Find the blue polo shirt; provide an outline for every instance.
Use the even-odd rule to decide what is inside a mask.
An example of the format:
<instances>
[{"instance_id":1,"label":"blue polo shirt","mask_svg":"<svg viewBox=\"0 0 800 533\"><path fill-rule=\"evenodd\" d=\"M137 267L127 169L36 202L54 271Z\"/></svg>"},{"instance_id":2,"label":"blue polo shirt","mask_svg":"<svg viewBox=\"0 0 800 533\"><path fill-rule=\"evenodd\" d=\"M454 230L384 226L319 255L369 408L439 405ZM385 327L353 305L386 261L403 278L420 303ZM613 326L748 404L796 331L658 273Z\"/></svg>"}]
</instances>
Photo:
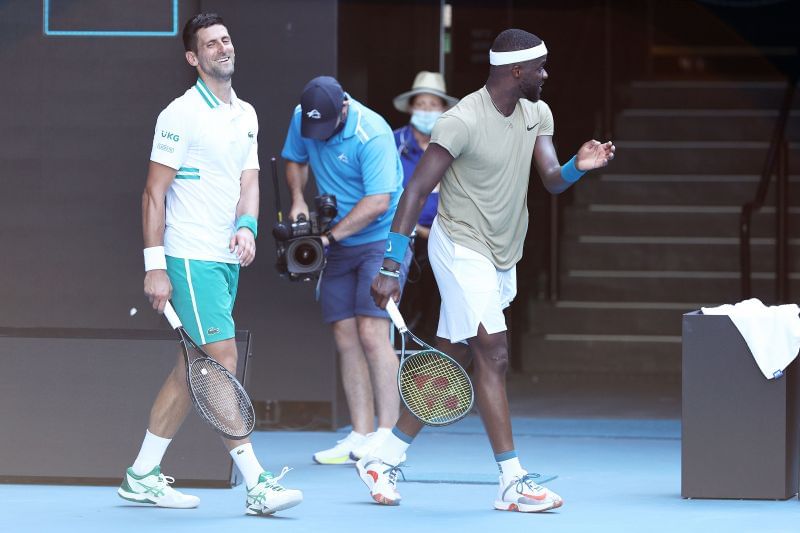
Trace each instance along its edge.
<instances>
[{"instance_id":1,"label":"blue polo shirt","mask_svg":"<svg viewBox=\"0 0 800 533\"><path fill-rule=\"evenodd\" d=\"M409 124L394 131L395 141L402 165L404 177L402 186L406 187L418 163L424 152L417 142L412 130L413 127ZM437 213L439 192L431 192L427 198L418 218L418 225L430 228L433 220Z\"/></svg>"},{"instance_id":2,"label":"blue polo shirt","mask_svg":"<svg viewBox=\"0 0 800 533\"><path fill-rule=\"evenodd\" d=\"M281 154L284 159L299 163L309 163L315 177L318 191L322 193L334 194L337 198L338 212L333 224L345 217L364 196L380 194L390 194L389 209L359 232L339 242L346 246L354 246L386 239L403 189L402 184L403 171L394 141L392 130L382 117L348 95L350 104L345 126L341 131L326 141L302 137L300 132L301 106L296 107L290 123L285 143Z\"/></svg>"}]
</instances>

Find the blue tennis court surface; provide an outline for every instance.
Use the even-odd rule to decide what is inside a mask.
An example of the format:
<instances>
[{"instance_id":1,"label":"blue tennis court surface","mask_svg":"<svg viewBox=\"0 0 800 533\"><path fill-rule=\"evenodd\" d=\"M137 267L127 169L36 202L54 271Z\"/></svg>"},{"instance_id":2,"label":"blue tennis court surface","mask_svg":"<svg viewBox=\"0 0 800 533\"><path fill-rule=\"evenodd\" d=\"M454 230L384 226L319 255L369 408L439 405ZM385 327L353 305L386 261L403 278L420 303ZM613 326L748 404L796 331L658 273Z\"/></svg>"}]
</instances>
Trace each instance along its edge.
<instances>
[{"instance_id":1,"label":"blue tennis court surface","mask_svg":"<svg viewBox=\"0 0 800 533\"><path fill-rule=\"evenodd\" d=\"M563 497L566 505L556 511L532 515L495 511L491 508L496 488L488 483L495 475L496 467L479 419L472 415L457 425L424 431L410 449L405 470L408 480L398 486L404 500L398 508L374 505L352 465L324 466L311 464L312 452L329 446L347 432L256 432L252 441L263 464L277 473L285 464L294 468L284 479L286 486L303 490L306 500L297 507L268 518L244 516L244 489L185 489L202 497L201 506L194 510L174 510L129 504L116 496L116 487L0 485L2 531L217 531L324 532L385 531L570 531L656 532L665 531L800 531L800 503L795 498L787 501L689 500L680 499L680 425L677 419L578 419L514 417L517 449L526 468L558 477L546 483ZM447 477L451 483L435 483L437 477Z\"/></svg>"}]
</instances>

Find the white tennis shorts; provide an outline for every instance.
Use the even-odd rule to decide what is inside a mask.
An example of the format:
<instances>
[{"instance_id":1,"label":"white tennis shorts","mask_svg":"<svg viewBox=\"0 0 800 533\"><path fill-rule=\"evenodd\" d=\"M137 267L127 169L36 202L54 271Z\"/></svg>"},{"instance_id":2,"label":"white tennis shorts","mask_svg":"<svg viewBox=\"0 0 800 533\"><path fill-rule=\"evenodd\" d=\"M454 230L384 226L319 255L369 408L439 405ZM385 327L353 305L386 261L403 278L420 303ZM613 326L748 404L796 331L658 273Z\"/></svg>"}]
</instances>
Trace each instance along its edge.
<instances>
[{"instance_id":1,"label":"white tennis shorts","mask_svg":"<svg viewBox=\"0 0 800 533\"><path fill-rule=\"evenodd\" d=\"M435 218L432 225L428 245L429 258L441 295L441 304L437 335L454 343L464 341L477 335L481 323L489 334L507 330L503 309L509 306L516 294L516 267L503 271L497 269L489 259L477 252L451 241Z\"/></svg>"}]
</instances>

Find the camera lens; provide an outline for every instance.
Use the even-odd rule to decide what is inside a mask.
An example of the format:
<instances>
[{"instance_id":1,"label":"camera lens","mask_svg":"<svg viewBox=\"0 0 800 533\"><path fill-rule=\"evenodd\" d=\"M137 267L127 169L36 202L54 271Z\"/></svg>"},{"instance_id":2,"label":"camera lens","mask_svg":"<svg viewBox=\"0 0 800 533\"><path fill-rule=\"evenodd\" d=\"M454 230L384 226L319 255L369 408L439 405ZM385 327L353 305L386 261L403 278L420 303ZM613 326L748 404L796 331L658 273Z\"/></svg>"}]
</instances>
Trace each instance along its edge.
<instances>
[{"instance_id":1,"label":"camera lens","mask_svg":"<svg viewBox=\"0 0 800 533\"><path fill-rule=\"evenodd\" d=\"M301 265L306 266L312 265L316 260L318 255L316 248L308 243L300 243L293 251L293 257L296 262Z\"/></svg>"},{"instance_id":2,"label":"camera lens","mask_svg":"<svg viewBox=\"0 0 800 533\"><path fill-rule=\"evenodd\" d=\"M324 267L325 262L324 249L320 239L316 237L309 237L294 239L288 244L286 252L287 262L287 268L290 273L303 274L311 273L319 271Z\"/></svg>"}]
</instances>

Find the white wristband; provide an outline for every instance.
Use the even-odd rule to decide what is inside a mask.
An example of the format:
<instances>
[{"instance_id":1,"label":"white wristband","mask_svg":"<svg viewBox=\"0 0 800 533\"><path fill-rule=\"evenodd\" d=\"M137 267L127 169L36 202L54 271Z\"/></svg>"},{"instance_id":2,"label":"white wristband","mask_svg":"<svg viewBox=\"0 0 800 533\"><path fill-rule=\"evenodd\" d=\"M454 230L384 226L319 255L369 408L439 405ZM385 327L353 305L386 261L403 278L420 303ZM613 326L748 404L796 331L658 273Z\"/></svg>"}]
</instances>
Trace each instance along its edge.
<instances>
[{"instance_id":1,"label":"white wristband","mask_svg":"<svg viewBox=\"0 0 800 533\"><path fill-rule=\"evenodd\" d=\"M164 246L156 246L143 249L144 257L145 271L160 269L167 270L166 259L164 250Z\"/></svg>"}]
</instances>

